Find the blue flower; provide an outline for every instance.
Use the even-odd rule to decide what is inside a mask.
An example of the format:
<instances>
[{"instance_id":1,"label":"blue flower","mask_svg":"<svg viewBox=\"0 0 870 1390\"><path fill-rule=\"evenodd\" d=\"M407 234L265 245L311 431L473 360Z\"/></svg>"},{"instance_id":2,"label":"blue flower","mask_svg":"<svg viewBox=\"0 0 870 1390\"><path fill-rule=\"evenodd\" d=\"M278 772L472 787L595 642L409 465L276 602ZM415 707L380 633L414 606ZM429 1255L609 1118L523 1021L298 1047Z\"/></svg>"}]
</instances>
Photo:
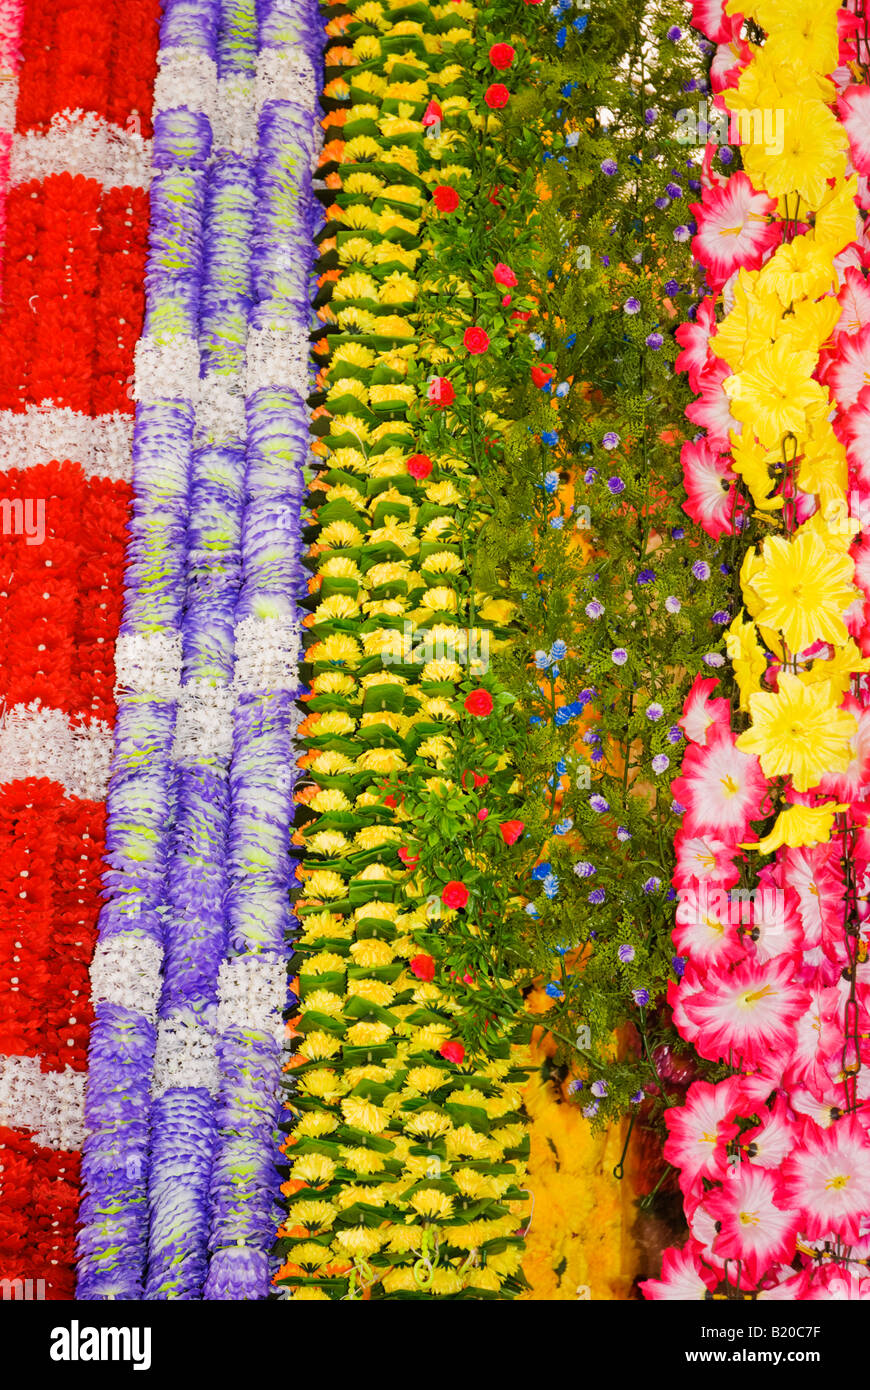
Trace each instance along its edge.
<instances>
[{"instance_id":1,"label":"blue flower","mask_svg":"<svg viewBox=\"0 0 870 1390\"><path fill-rule=\"evenodd\" d=\"M664 340L663 335L657 332L653 332L646 337L645 343L651 350L656 351L660 349L663 345Z\"/></svg>"},{"instance_id":2,"label":"blue flower","mask_svg":"<svg viewBox=\"0 0 870 1390\"><path fill-rule=\"evenodd\" d=\"M591 619L596 619L604 613L604 605L597 600L593 600L586 606L585 611L586 615Z\"/></svg>"},{"instance_id":3,"label":"blue flower","mask_svg":"<svg viewBox=\"0 0 870 1390\"><path fill-rule=\"evenodd\" d=\"M550 997L556 1000L564 999L564 992L556 981L552 981L545 987L545 993Z\"/></svg>"},{"instance_id":4,"label":"blue flower","mask_svg":"<svg viewBox=\"0 0 870 1390\"><path fill-rule=\"evenodd\" d=\"M570 383L566 381L562 381L555 387L555 395L560 398L564 398L570 392Z\"/></svg>"},{"instance_id":5,"label":"blue flower","mask_svg":"<svg viewBox=\"0 0 870 1390\"><path fill-rule=\"evenodd\" d=\"M661 880L656 876L652 876L646 880L642 886L644 893L652 893L657 891L661 886Z\"/></svg>"},{"instance_id":6,"label":"blue flower","mask_svg":"<svg viewBox=\"0 0 870 1390\"><path fill-rule=\"evenodd\" d=\"M541 670L545 670L549 667L551 660L547 653L542 650L535 651L535 664L537 669Z\"/></svg>"},{"instance_id":7,"label":"blue flower","mask_svg":"<svg viewBox=\"0 0 870 1390\"><path fill-rule=\"evenodd\" d=\"M694 577L701 581L705 581L709 578L711 573L709 563L698 559L692 566L692 573Z\"/></svg>"},{"instance_id":8,"label":"blue flower","mask_svg":"<svg viewBox=\"0 0 870 1390\"><path fill-rule=\"evenodd\" d=\"M622 648L615 648L611 654L611 659L614 664L621 666L627 662L628 658L628 653L626 649Z\"/></svg>"},{"instance_id":9,"label":"blue flower","mask_svg":"<svg viewBox=\"0 0 870 1390\"><path fill-rule=\"evenodd\" d=\"M617 839L621 842L625 842L630 841L632 837L631 834L627 828L623 826L618 826L616 832Z\"/></svg>"},{"instance_id":10,"label":"blue flower","mask_svg":"<svg viewBox=\"0 0 870 1390\"><path fill-rule=\"evenodd\" d=\"M730 618L730 614L725 610L718 610L712 614L712 621L719 624L723 625L729 622Z\"/></svg>"},{"instance_id":11,"label":"blue flower","mask_svg":"<svg viewBox=\"0 0 870 1390\"><path fill-rule=\"evenodd\" d=\"M565 517L560 516L557 516L550 518L549 524L551 528L559 530L563 529Z\"/></svg>"},{"instance_id":12,"label":"blue flower","mask_svg":"<svg viewBox=\"0 0 870 1390\"><path fill-rule=\"evenodd\" d=\"M682 978L685 970L686 959L681 956L676 956L672 958L672 965L678 978Z\"/></svg>"},{"instance_id":13,"label":"blue flower","mask_svg":"<svg viewBox=\"0 0 870 1390\"><path fill-rule=\"evenodd\" d=\"M531 876L535 881L540 881L546 878L552 872L552 865L548 862L542 862L535 866L531 872Z\"/></svg>"},{"instance_id":14,"label":"blue flower","mask_svg":"<svg viewBox=\"0 0 870 1390\"><path fill-rule=\"evenodd\" d=\"M537 351L542 351L545 346L545 340L542 335L536 332L530 332L529 337Z\"/></svg>"},{"instance_id":15,"label":"blue flower","mask_svg":"<svg viewBox=\"0 0 870 1390\"><path fill-rule=\"evenodd\" d=\"M652 766L653 770L657 775L663 773L667 769L670 764L670 760L666 754L662 753L653 757L652 762Z\"/></svg>"},{"instance_id":16,"label":"blue flower","mask_svg":"<svg viewBox=\"0 0 870 1390\"><path fill-rule=\"evenodd\" d=\"M634 296L630 296L625 302L623 306L625 313L629 315L635 315L640 312L642 306L639 300Z\"/></svg>"},{"instance_id":17,"label":"blue flower","mask_svg":"<svg viewBox=\"0 0 870 1390\"><path fill-rule=\"evenodd\" d=\"M554 494L559 485L560 477L558 471L550 470L545 474L544 481L544 490L549 494Z\"/></svg>"},{"instance_id":18,"label":"blue flower","mask_svg":"<svg viewBox=\"0 0 870 1390\"><path fill-rule=\"evenodd\" d=\"M649 991L645 988L632 989L632 996L636 1004L640 1007L646 1006L649 1002Z\"/></svg>"},{"instance_id":19,"label":"blue flower","mask_svg":"<svg viewBox=\"0 0 870 1390\"><path fill-rule=\"evenodd\" d=\"M558 432L554 431L543 431L541 434L541 441L546 445L552 447L557 445L559 438Z\"/></svg>"},{"instance_id":20,"label":"blue flower","mask_svg":"<svg viewBox=\"0 0 870 1390\"><path fill-rule=\"evenodd\" d=\"M656 577L655 571L650 568L645 568L638 572L637 579L637 583L640 585L645 585L654 582Z\"/></svg>"},{"instance_id":21,"label":"blue flower","mask_svg":"<svg viewBox=\"0 0 870 1390\"><path fill-rule=\"evenodd\" d=\"M591 904L596 906L604 903L606 899L605 889L597 888L591 891L588 895L587 901Z\"/></svg>"},{"instance_id":22,"label":"blue flower","mask_svg":"<svg viewBox=\"0 0 870 1390\"><path fill-rule=\"evenodd\" d=\"M634 1104L638 1104L644 1100L644 1092L642 1089L632 1094L629 1101Z\"/></svg>"},{"instance_id":23,"label":"blue flower","mask_svg":"<svg viewBox=\"0 0 870 1390\"><path fill-rule=\"evenodd\" d=\"M666 192L671 199L677 199L683 197L683 191L679 184L669 182L666 186Z\"/></svg>"},{"instance_id":24,"label":"blue flower","mask_svg":"<svg viewBox=\"0 0 870 1390\"><path fill-rule=\"evenodd\" d=\"M669 727L667 734L668 741L672 744L680 742L683 736L682 731L677 725Z\"/></svg>"},{"instance_id":25,"label":"blue flower","mask_svg":"<svg viewBox=\"0 0 870 1390\"><path fill-rule=\"evenodd\" d=\"M560 776L567 774L567 765L564 759L560 758L556 764L556 771Z\"/></svg>"},{"instance_id":26,"label":"blue flower","mask_svg":"<svg viewBox=\"0 0 870 1390\"><path fill-rule=\"evenodd\" d=\"M567 28L563 25L557 32L555 39L556 45L560 50L564 48L567 38Z\"/></svg>"},{"instance_id":27,"label":"blue flower","mask_svg":"<svg viewBox=\"0 0 870 1390\"><path fill-rule=\"evenodd\" d=\"M545 878L543 882L543 887L546 897L551 900L557 898L559 887L559 881L556 874L550 873Z\"/></svg>"},{"instance_id":28,"label":"blue flower","mask_svg":"<svg viewBox=\"0 0 870 1390\"><path fill-rule=\"evenodd\" d=\"M670 278L665 284L664 289L667 296L673 296L680 292L680 283Z\"/></svg>"},{"instance_id":29,"label":"blue flower","mask_svg":"<svg viewBox=\"0 0 870 1390\"><path fill-rule=\"evenodd\" d=\"M618 164L613 158L606 158L601 164L600 166L603 173L608 176L614 176L618 171Z\"/></svg>"},{"instance_id":30,"label":"blue flower","mask_svg":"<svg viewBox=\"0 0 870 1390\"><path fill-rule=\"evenodd\" d=\"M603 813L609 811L609 804L604 797L595 794L589 798L589 804L591 809L599 813Z\"/></svg>"},{"instance_id":31,"label":"blue flower","mask_svg":"<svg viewBox=\"0 0 870 1390\"><path fill-rule=\"evenodd\" d=\"M586 878L594 875L597 871L594 865L590 862L581 860L576 863L573 867L573 872L580 878Z\"/></svg>"},{"instance_id":32,"label":"blue flower","mask_svg":"<svg viewBox=\"0 0 870 1390\"><path fill-rule=\"evenodd\" d=\"M540 913L534 903L530 902L525 906L525 913L533 919L537 919L540 917Z\"/></svg>"},{"instance_id":33,"label":"blue flower","mask_svg":"<svg viewBox=\"0 0 870 1390\"><path fill-rule=\"evenodd\" d=\"M664 711L662 706L657 702L652 702L645 710L646 717L652 721L658 721L663 715Z\"/></svg>"},{"instance_id":34,"label":"blue flower","mask_svg":"<svg viewBox=\"0 0 870 1390\"><path fill-rule=\"evenodd\" d=\"M618 476L613 476L607 480L607 487L612 496L616 496L622 493L625 489L625 482Z\"/></svg>"},{"instance_id":35,"label":"blue flower","mask_svg":"<svg viewBox=\"0 0 870 1390\"><path fill-rule=\"evenodd\" d=\"M635 956L635 951L633 946L627 943L623 943L619 947L617 952L619 960L623 963L629 963L633 961Z\"/></svg>"},{"instance_id":36,"label":"blue flower","mask_svg":"<svg viewBox=\"0 0 870 1390\"><path fill-rule=\"evenodd\" d=\"M586 29L588 25L588 16L581 16L573 21L573 27L578 34L582 34Z\"/></svg>"},{"instance_id":37,"label":"blue flower","mask_svg":"<svg viewBox=\"0 0 870 1390\"><path fill-rule=\"evenodd\" d=\"M573 828L573 820L569 817L561 820L554 826L554 834L561 836L567 835Z\"/></svg>"}]
</instances>

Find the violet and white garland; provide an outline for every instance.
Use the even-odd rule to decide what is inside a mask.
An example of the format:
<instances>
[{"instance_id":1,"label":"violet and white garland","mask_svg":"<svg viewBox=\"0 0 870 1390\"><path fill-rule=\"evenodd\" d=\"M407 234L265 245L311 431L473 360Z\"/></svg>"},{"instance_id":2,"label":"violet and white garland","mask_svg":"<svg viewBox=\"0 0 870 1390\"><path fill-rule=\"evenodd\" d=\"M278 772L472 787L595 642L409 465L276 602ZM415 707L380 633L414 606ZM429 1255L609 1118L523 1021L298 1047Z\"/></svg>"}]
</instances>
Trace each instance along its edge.
<instances>
[{"instance_id":1,"label":"violet and white garland","mask_svg":"<svg viewBox=\"0 0 870 1390\"><path fill-rule=\"evenodd\" d=\"M288 944L293 922L289 900L296 865L289 852L296 775L293 738L298 722L300 628L296 602L308 591L301 560L300 520L308 446L309 339L317 209L310 179L317 144L315 67L309 52L317 47L317 7L301 0L274 0L259 7L257 209L251 246L254 299L248 337L246 392L247 445L242 550L243 582L236 614L236 702L230 782L232 803L227 908L230 953L221 968L218 1013L221 1081L218 1108L220 1138L212 1182L212 1256L204 1295L211 1299L257 1299L268 1294L280 1188L277 1167Z\"/></svg>"},{"instance_id":2,"label":"violet and white garland","mask_svg":"<svg viewBox=\"0 0 870 1390\"><path fill-rule=\"evenodd\" d=\"M308 442L309 343L315 231L322 217L312 195L311 172L318 141L315 68L320 62L319 19L313 0L211 0L169 0L164 11L157 83L146 325L136 355L135 504L118 660L119 715L108 807L106 902L91 979L96 1012L87 1098L79 1298L263 1298L268 1293L280 1181L276 1167L293 862L290 856L299 639L297 601L306 591L299 530Z\"/></svg>"},{"instance_id":3,"label":"violet and white garland","mask_svg":"<svg viewBox=\"0 0 870 1390\"><path fill-rule=\"evenodd\" d=\"M211 146L207 115L196 104L197 83L186 81L191 71L201 76L214 44L216 6L212 0L167 0L162 17L157 88L144 334L136 350L136 418L133 442L134 511L130 529L124 611L116 652L118 703L115 752L107 801L106 902L99 921L99 941L91 974L95 1019L91 1035L82 1170L78 1278L79 1299L142 1298L146 1281L152 1090L163 957L164 918L171 912L167 888L175 813L174 737L181 672L187 514L199 368L198 340L205 177L202 166ZM208 99L208 77L198 85Z\"/></svg>"}]
</instances>

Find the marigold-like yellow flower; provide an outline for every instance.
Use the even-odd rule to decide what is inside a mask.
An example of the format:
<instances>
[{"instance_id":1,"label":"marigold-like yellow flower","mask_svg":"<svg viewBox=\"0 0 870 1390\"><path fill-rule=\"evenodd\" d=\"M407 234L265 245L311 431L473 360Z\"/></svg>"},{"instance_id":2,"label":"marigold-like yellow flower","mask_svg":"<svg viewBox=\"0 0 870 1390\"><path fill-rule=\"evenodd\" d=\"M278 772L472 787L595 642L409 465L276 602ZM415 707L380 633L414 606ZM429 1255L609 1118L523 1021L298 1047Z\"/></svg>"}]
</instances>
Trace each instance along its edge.
<instances>
[{"instance_id":1,"label":"marigold-like yellow flower","mask_svg":"<svg viewBox=\"0 0 870 1390\"><path fill-rule=\"evenodd\" d=\"M842 616L857 596L853 583L854 565L850 557L827 548L815 532L802 530L790 539L770 535L765 539L762 551L762 566L753 578L753 587L763 604L758 616L759 623L780 630L792 653L799 653L817 641L843 643L849 638Z\"/></svg>"},{"instance_id":2,"label":"marigold-like yellow flower","mask_svg":"<svg viewBox=\"0 0 870 1390\"><path fill-rule=\"evenodd\" d=\"M813 808L795 804L787 808L778 815L770 833L760 841L743 844L743 849L756 849L763 854L769 854L784 845L795 848L829 841L836 813L847 810L849 806L829 802Z\"/></svg>"},{"instance_id":3,"label":"marigold-like yellow flower","mask_svg":"<svg viewBox=\"0 0 870 1390\"><path fill-rule=\"evenodd\" d=\"M419 1215L429 1219L442 1219L451 1215L453 1211L453 1198L437 1189L433 1188L425 1188L417 1191L410 1196L410 1204Z\"/></svg>"},{"instance_id":4,"label":"marigold-like yellow flower","mask_svg":"<svg viewBox=\"0 0 870 1390\"><path fill-rule=\"evenodd\" d=\"M293 1179L310 1184L324 1184L329 1182L335 1173L336 1167L334 1160L323 1154L317 1153L307 1153L294 1160L292 1169Z\"/></svg>"},{"instance_id":5,"label":"marigold-like yellow flower","mask_svg":"<svg viewBox=\"0 0 870 1390\"><path fill-rule=\"evenodd\" d=\"M330 1202L322 1200L300 1200L290 1205L288 1220L290 1225L301 1225L310 1230L325 1230L331 1228L336 1218L336 1210Z\"/></svg>"},{"instance_id":6,"label":"marigold-like yellow flower","mask_svg":"<svg viewBox=\"0 0 870 1390\"><path fill-rule=\"evenodd\" d=\"M378 1134L388 1125L388 1112L382 1108L358 1096L349 1096L341 1101L341 1109L347 1123L351 1127L361 1129L373 1134Z\"/></svg>"},{"instance_id":7,"label":"marigold-like yellow flower","mask_svg":"<svg viewBox=\"0 0 870 1390\"><path fill-rule=\"evenodd\" d=\"M760 692L750 696L750 710L753 726L738 737L736 746L745 752L757 754L766 777L791 775L795 789L804 792L817 785L824 773L845 771L851 759L850 741L857 729L855 716L832 703L831 688L827 681L807 687L797 676L781 671L779 675L779 690L775 693Z\"/></svg>"}]
</instances>

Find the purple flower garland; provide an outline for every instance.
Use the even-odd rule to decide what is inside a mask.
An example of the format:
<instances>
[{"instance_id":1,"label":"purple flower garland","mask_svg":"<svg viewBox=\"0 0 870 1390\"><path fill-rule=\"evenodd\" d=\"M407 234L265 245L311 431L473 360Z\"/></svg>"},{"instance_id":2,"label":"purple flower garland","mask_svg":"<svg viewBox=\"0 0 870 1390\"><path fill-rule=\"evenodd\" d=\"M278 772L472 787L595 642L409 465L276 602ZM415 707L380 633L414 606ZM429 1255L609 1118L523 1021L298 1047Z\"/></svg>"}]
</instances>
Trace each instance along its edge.
<instances>
[{"instance_id":1,"label":"purple flower garland","mask_svg":"<svg viewBox=\"0 0 870 1390\"><path fill-rule=\"evenodd\" d=\"M250 0L168 0L161 27L145 332L137 350L134 506L118 667L119 712L108 811L106 895L91 978L95 1010L87 1109L78 1298L263 1298L268 1293L280 1182L276 1169L291 889L296 867L290 853L299 677L297 599L306 593L299 527L308 444L309 337L315 230L322 219L310 185L317 140L316 75L322 46L316 4L303 0L255 5Z\"/></svg>"}]
</instances>

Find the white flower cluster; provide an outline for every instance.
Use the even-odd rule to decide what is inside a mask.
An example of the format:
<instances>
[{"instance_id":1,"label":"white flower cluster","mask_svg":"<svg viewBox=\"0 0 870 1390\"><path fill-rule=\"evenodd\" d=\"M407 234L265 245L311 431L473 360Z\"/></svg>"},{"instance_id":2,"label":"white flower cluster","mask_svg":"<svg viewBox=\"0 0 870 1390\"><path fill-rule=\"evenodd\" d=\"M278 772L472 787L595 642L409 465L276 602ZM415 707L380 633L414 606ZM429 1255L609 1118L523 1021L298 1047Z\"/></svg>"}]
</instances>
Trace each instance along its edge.
<instances>
[{"instance_id":1,"label":"white flower cluster","mask_svg":"<svg viewBox=\"0 0 870 1390\"><path fill-rule=\"evenodd\" d=\"M217 1015L217 1028L220 1033L235 1028L273 1036L280 1045L284 1037L285 1027L282 1017L287 991L287 977L286 962L279 957L266 953L259 955L249 954L228 959L221 963L218 986L219 1001Z\"/></svg>"},{"instance_id":2,"label":"white flower cluster","mask_svg":"<svg viewBox=\"0 0 870 1390\"><path fill-rule=\"evenodd\" d=\"M246 394L251 395L262 387L291 388L304 398L309 394L310 366L310 344L308 335L300 327L290 330L258 329L251 332L248 339Z\"/></svg>"},{"instance_id":3,"label":"white flower cluster","mask_svg":"<svg viewBox=\"0 0 870 1390\"><path fill-rule=\"evenodd\" d=\"M93 721L90 725L72 726L65 711L43 707L35 699L27 705L19 704L6 711L0 729L0 767L4 781L35 777L47 777L61 783L69 796L93 800L104 800L107 788L112 750L112 732L104 721Z\"/></svg>"},{"instance_id":4,"label":"white flower cluster","mask_svg":"<svg viewBox=\"0 0 870 1390\"><path fill-rule=\"evenodd\" d=\"M97 180L105 189L127 186L146 188L150 185L151 163L151 142L136 131L120 128L94 113L76 109L55 113L47 133L29 132L13 140L10 162L10 183L14 185L33 180L43 180L50 175L66 172Z\"/></svg>"},{"instance_id":5,"label":"white flower cluster","mask_svg":"<svg viewBox=\"0 0 870 1390\"><path fill-rule=\"evenodd\" d=\"M217 100L218 84L216 63L208 55L194 50L175 47L161 50L158 56L158 71L154 86L153 108L155 112L184 108L204 112L212 122Z\"/></svg>"},{"instance_id":6,"label":"white flower cluster","mask_svg":"<svg viewBox=\"0 0 870 1390\"><path fill-rule=\"evenodd\" d=\"M317 94L315 74L307 56L302 50L289 46L278 48L265 48L259 53L257 61L256 94L258 107L275 100L290 101L299 106L314 113L317 106Z\"/></svg>"},{"instance_id":7,"label":"white flower cluster","mask_svg":"<svg viewBox=\"0 0 870 1390\"><path fill-rule=\"evenodd\" d=\"M38 405L29 405L24 412L0 411L0 471L26 468L55 461L68 460L79 463L88 476L129 481L132 473L131 451L134 419L116 412L92 418L66 407L56 407L48 400Z\"/></svg>"},{"instance_id":8,"label":"white flower cluster","mask_svg":"<svg viewBox=\"0 0 870 1390\"><path fill-rule=\"evenodd\" d=\"M232 685L219 686L206 679L198 679L181 686L178 692L177 714L174 739L173 756L178 763L197 763L219 758L229 758L232 749L233 717L235 698Z\"/></svg>"},{"instance_id":9,"label":"white flower cluster","mask_svg":"<svg viewBox=\"0 0 870 1390\"><path fill-rule=\"evenodd\" d=\"M149 404L161 400L195 400L198 396L200 361L199 348L195 339L176 335L166 342L159 342L144 336L137 342L134 358L135 367L134 400Z\"/></svg>"},{"instance_id":10,"label":"white flower cluster","mask_svg":"<svg viewBox=\"0 0 870 1390\"><path fill-rule=\"evenodd\" d=\"M86 1074L68 1067L61 1071L43 1071L38 1057L0 1055L0 1126L32 1131L35 1144L59 1150L80 1150L84 1137L84 1093Z\"/></svg>"},{"instance_id":11,"label":"white flower cluster","mask_svg":"<svg viewBox=\"0 0 870 1390\"><path fill-rule=\"evenodd\" d=\"M156 700L175 700L180 686L182 653L180 633L135 633L119 635L115 645L116 693L122 696L127 693L148 696Z\"/></svg>"},{"instance_id":12,"label":"white flower cluster","mask_svg":"<svg viewBox=\"0 0 870 1390\"><path fill-rule=\"evenodd\" d=\"M152 1022L156 1020L162 985L161 971L163 954L161 946L151 937L144 933L133 930L103 938L97 945L90 969L91 998L94 1005L101 1002L114 1004L144 1016Z\"/></svg>"},{"instance_id":13,"label":"white flower cluster","mask_svg":"<svg viewBox=\"0 0 870 1390\"><path fill-rule=\"evenodd\" d=\"M254 79L238 74L230 74L219 79L213 122L213 146L218 149L228 149L242 156L251 157L255 154L257 141L257 122L256 91Z\"/></svg>"},{"instance_id":14,"label":"white flower cluster","mask_svg":"<svg viewBox=\"0 0 870 1390\"><path fill-rule=\"evenodd\" d=\"M198 394L196 398L196 420L194 440L195 445L209 444L221 444L246 438L245 402L242 385L237 376L229 379L224 375L210 374L200 380ZM234 381L237 389L231 389Z\"/></svg>"},{"instance_id":15,"label":"white flower cluster","mask_svg":"<svg viewBox=\"0 0 870 1390\"><path fill-rule=\"evenodd\" d=\"M249 692L286 690L295 691L299 686L298 663L301 641L299 623L292 620L283 618L246 617L235 628L236 651L234 684L238 691Z\"/></svg>"},{"instance_id":16,"label":"white flower cluster","mask_svg":"<svg viewBox=\"0 0 870 1390\"><path fill-rule=\"evenodd\" d=\"M152 1094L155 1098L173 1088L203 1088L216 1095L219 1082L219 1074L214 1035L211 1029L188 1011L177 1010L160 1020L158 1026L152 1086Z\"/></svg>"}]
</instances>

